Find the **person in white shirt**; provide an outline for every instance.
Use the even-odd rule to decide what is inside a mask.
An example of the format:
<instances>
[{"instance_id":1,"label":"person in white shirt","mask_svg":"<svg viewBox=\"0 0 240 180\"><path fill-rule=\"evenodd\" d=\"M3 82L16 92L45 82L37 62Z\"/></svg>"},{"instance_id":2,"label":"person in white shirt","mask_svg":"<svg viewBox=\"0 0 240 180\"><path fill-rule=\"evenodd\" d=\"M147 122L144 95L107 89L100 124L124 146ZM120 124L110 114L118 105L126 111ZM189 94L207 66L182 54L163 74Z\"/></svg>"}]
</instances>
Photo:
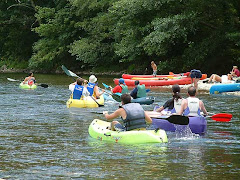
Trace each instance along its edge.
<instances>
[{"instance_id":1,"label":"person in white shirt","mask_svg":"<svg viewBox=\"0 0 240 180\"><path fill-rule=\"evenodd\" d=\"M207 111L206 110L203 102L196 97L196 88L192 86L191 85L188 89L188 96L190 96L186 99L185 99L182 101L180 111L178 113L179 115L194 116L201 116L200 112L202 111L205 114L203 115L208 115Z\"/></svg>"}]
</instances>

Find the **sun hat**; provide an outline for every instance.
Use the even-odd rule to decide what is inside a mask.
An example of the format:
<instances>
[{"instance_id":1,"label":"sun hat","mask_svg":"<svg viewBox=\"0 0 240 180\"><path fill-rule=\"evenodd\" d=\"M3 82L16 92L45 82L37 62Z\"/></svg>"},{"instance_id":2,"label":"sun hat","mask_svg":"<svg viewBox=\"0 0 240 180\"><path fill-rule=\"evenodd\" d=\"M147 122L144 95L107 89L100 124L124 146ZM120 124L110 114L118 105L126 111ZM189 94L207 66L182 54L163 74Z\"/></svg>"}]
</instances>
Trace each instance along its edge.
<instances>
[{"instance_id":1,"label":"sun hat","mask_svg":"<svg viewBox=\"0 0 240 180\"><path fill-rule=\"evenodd\" d=\"M97 80L97 78L93 75L92 74L89 78L89 82L91 83L95 83Z\"/></svg>"},{"instance_id":2,"label":"sun hat","mask_svg":"<svg viewBox=\"0 0 240 180\"><path fill-rule=\"evenodd\" d=\"M123 78L120 78L119 80L119 84L125 84L125 83Z\"/></svg>"}]
</instances>

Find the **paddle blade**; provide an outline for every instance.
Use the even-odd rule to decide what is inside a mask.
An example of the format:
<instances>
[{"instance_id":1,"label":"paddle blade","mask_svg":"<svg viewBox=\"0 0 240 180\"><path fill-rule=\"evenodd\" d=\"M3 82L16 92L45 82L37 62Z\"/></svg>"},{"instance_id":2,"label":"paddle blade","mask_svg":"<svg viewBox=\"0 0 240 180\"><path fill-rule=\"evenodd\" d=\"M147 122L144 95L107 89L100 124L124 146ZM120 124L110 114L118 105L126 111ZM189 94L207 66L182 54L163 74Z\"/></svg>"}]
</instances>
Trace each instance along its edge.
<instances>
[{"instance_id":1,"label":"paddle blade","mask_svg":"<svg viewBox=\"0 0 240 180\"><path fill-rule=\"evenodd\" d=\"M76 78L80 77L74 73L66 68L63 64L62 67L62 68L65 73L69 76L74 77L78 77Z\"/></svg>"},{"instance_id":2,"label":"paddle blade","mask_svg":"<svg viewBox=\"0 0 240 180\"><path fill-rule=\"evenodd\" d=\"M117 102L121 102L121 95L116 94L118 93L113 93L115 94L112 94L113 99L117 101Z\"/></svg>"},{"instance_id":3,"label":"paddle blade","mask_svg":"<svg viewBox=\"0 0 240 180\"><path fill-rule=\"evenodd\" d=\"M103 83L102 83L104 87L108 89L109 87L107 84Z\"/></svg>"},{"instance_id":4,"label":"paddle blade","mask_svg":"<svg viewBox=\"0 0 240 180\"><path fill-rule=\"evenodd\" d=\"M177 115L172 115L169 117L165 119L167 120L171 123L181 125L188 125L189 123L189 117L185 116Z\"/></svg>"},{"instance_id":5,"label":"paddle blade","mask_svg":"<svg viewBox=\"0 0 240 180\"><path fill-rule=\"evenodd\" d=\"M224 113L218 113L220 114L216 114L210 117L212 119L216 121L225 122L229 122L232 118L232 114Z\"/></svg>"},{"instance_id":6,"label":"paddle blade","mask_svg":"<svg viewBox=\"0 0 240 180\"><path fill-rule=\"evenodd\" d=\"M11 78L7 78L7 80L14 82L16 82L17 81L17 82L21 80L17 80Z\"/></svg>"},{"instance_id":7,"label":"paddle blade","mask_svg":"<svg viewBox=\"0 0 240 180\"><path fill-rule=\"evenodd\" d=\"M40 84L41 87L48 88L48 85L46 84Z\"/></svg>"}]
</instances>

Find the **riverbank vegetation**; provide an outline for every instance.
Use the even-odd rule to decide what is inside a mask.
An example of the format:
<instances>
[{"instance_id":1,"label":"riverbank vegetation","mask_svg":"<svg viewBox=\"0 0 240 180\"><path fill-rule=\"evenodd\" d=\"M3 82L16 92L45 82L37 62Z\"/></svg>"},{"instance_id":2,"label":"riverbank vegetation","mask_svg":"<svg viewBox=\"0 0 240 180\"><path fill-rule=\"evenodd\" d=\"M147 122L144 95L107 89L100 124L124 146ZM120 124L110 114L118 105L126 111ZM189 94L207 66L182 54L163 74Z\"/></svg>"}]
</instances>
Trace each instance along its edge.
<instances>
[{"instance_id":1,"label":"riverbank vegetation","mask_svg":"<svg viewBox=\"0 0 240 180\"><path fill-rule=\"evenodd\" d=\"M155 61L161 74L168 73L169 71L178 72L188 71L194 68L200 69L205 73L227 73L235 65L240 65L240 1L234 0L214 0L210 1L196 0L185 1L181 0L86 0L43 0L39 1L29 0L5 0L0 2L0 64L12 68L20 68L24 65L28 68L51 72L59 69L62 63L73 70L83 71L87 70L96 71L118 71L123 70L130 73L151 73L150 62Z\"/></svg>"}]
</instances>

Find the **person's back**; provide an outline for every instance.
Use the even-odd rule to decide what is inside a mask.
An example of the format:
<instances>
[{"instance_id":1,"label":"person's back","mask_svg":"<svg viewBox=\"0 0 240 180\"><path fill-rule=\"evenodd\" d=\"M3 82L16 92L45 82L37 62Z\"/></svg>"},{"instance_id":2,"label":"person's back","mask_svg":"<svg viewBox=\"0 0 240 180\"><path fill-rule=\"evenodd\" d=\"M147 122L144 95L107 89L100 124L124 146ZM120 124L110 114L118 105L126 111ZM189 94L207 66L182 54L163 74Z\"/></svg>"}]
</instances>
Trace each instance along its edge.
<instances>
[{"instance_id":1,"label":"person's back","mask_svg":"<svg viewBox=\"0 0 240 180\"><path fill-rule=\"evenodd\" d=\"M181 108L178 114L182 115L182 114L190 116L201 116L200 112L203 111L203 112L206 116L208 114L202 101L195 97L196 95L196 88L192 86L188 88L188 93L189 97L188 98L183 100L181 106Z\"/></svg>"},{"instance_id":2,"label":"person's back","mask_svg":"<svg viewBox=\"0 0 240 180\"><path fill-rule=\"evenodd\" d=\"M147 96L146 91L145 85L143 83L142 85L138 85L137 88L138 89L137 94L137 98L147 97L145 96Z\"/></svg>"},{"instance_id":3,"label":"person's back","mask_svg":"<svg viewBox=\"0 0 240 180\"><path fill-rule=\"evenodd\" d=\"M87 87L88 92L89 90L90 96L92 96L94 92L94 88L96 84L94 83L89 82L87 86Z\"/></svg>"},{"instance_id":4,"label":"person's back","mask_svg":"<svg viewBox=\"0 0 240 180\"><path fill-rule=\"evenodd\" d=\"M84 81L82 78L78 78L77 81L77 83L74 88L73 93L73 99L77 99L80 100L82 96L83 92L84 86L82 85Z\"/></svg>"},{"instance_id":5,"label":"person's back","mask_svg":"<svg viewBox=\"0 0 240 180\"><path fill-rule=\"evenodd\" d=\"M126 112L127 115L125 120L124 118L123 121L127 131L133 130L136 129L146 128L145 113L142 107L139 103L129 103L122 106L122 107Z\"/></svg>"},{"instance_id":6,"label":"person's back","mask_svg":"<svg viewBox=\"0 0 240 180\"><path fill-rule=\"evenodd\" d=\"M94 93L94 89L96 85L96 83L94 83L98 80L97 79L94 75L91 75L89 78L89 82L87 86L87 90L89 91L91 97Z\"/></svg>"},{"instance_id":7,"label":"person's back","mask_svg":"<svg viewBox=\"0 0 240 180\"><path fill-rule=\"evenodd\" d=\"M121 94L127 94L128 92L128 86L126 85L120 85L122 89Z\"/></svg>"},{"instance_id":8,"label":"person's back","mask_svg":"<svg viewBox=\"0 0 240 180\"><path fill-rule=\"evenodd\" d=\"M104 93L104 91L103 89L101 93L100 94L99 89L96 82L97 82L97 78L93 75L92 74L89 78L89 82L87 86L87 90L89 91L91 97L92 96L93 96L97 98L97 99L101 97L100 96Z\"/></svg>"},{"instance_id":9,"label":"person's back","mask_svg":"<svg viewBox=\"0 0 240 180\"><path fill-rule=\"evenodd\" d=\"M123 78L120 78L119 80L119 84L112 89L112 93L120 93L124 94L128 93L128 87L129 86L125 85L125 82Z\"/></svg>"},{"instance_id":10,"label":"person's back","mask_svg":"<svg viewBox=\"0 0 240 180\"><path fill-rule=\"evenodd\" d=\"M135 88L130 92L131 97L134 99L138 98L137 97L137 94L138 90L139 80L137 80L133 83L135 84Z\"/></svg>"},{"instance_id":11,"label":"person's back","mask_svg":"<svg viewBox=\"0 0 240 180\"><path fill-rule=\"evenodd\" d=\"M174 105L172 111L171 109L171 113L178 113L180 111L182 102L183 100L183 98L176 99L175 97L174 101Z\"/></svg>"},{"instance_id":12,"label":"person's back","mask_svg":"<svg viewBox=\"0 0 240 180\"><path fill-rule=\"evenodd\" d=\"M123 105L117 110L113 113L109 115L108 112L103 112L105 116L106 119L110 120L116 118L120 116L123 120L124 122L124 126L123 126L117 121L113 121L111 124L111 129L114 130L118 129L130 131L128 130L141 129L142 129L146 127L146 122L148 123L152 123L152 119L147 115L143 109L140 104L136 103L131 103L131 96L128 94L123 94L121 97L121 101Z\"/></svg>"},{"instance_id":13,"label":"person's back","mask_svg":"<svg viewBox=\"0 0 240 180\"><path fill-rule=\"evenodd\" d=\"M155 110L158 112L160 112L164 110L169 111L172 113L177 113L179 112L181 108L181 104L183 99L181 95L180 94L180 86L177 84L176 84L172 86L172 91L173 97L164 103L164 105L157 109Z\"/></svg>"},{"instance_id":14,"label":"person's back","mask_svg":"<svg viewBox=\"0 0 240 180\"><path fill-rule=\"evenodd\" d=\"M184 112L184 115L193 116L200 116L200 112L199 99L195 97L188 97L187 100L187 107Z\"/></svg>"}]
</instances>

